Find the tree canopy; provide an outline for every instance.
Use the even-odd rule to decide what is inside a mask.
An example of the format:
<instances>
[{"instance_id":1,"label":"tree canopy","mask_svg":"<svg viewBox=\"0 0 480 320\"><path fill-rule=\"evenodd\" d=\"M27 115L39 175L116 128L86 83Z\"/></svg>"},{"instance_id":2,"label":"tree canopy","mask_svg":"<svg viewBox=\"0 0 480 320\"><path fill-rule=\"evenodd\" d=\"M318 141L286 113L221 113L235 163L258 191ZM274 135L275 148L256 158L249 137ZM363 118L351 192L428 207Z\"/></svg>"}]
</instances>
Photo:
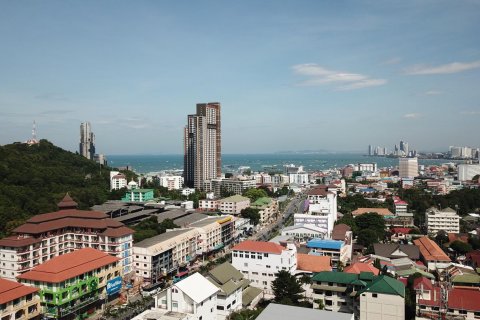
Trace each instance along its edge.
<instances>
[{"instance_id":1,"label":"tree canopy","mask_svg":"<svg viewBox=\"0 0 480 320\"><path fill-rule=\"evenodd\" d=\"M275 296L274 301L278 303L292 305L299 305L300 301L299 300L303 298L302 294L304 291L301 286L301 283L289 272L285 270L280 270L277 274L275 279L272 283L272 288Z\"/></svg>"},{"instance_id":2,"label":"tree canopy","mask_svg":"<svg viewBox=\"0 0 480 320\"><path fill-rule=\"evenodd\" d=\"M260 221L261 216L260 218L259 210L250 207L246 207L248 208L242 209L240 213L243 218L247 218L250 219L250 223L253 225L257 225Z\"/></svg>"},{"instance_id":3,"label":"tree canopy","mask_svg":"<svg viewBox=\"0 0 480 320\"><path fill-rule=\"evenodd\" d=\"M246 191L242 194L246 197L250 198L251 202L254 202L260 198L265 197L269 196L268 195L264 189L252 188L248 188L250 189L244 190Z\"/></svg>"},{"instance_id":4,"label":"tree canopy","mask_svg":"<svg viewBox=\"0 0 480 320\"><path fill-rule=\"evenodd\" d=\"M21 143L0 146L0 236L5 236L11 231L12 226L19 225L32 216L37 214L55 211L58 209L56 205L68 191L72 197L78 204L80 209L87 209L96 204L104 203L109 198L109 174L110 168L102 166L77 154L67 151L55 146L47 140L40 140L39 144L33 145L28 145Z\"/></svg>"}]
</instances>

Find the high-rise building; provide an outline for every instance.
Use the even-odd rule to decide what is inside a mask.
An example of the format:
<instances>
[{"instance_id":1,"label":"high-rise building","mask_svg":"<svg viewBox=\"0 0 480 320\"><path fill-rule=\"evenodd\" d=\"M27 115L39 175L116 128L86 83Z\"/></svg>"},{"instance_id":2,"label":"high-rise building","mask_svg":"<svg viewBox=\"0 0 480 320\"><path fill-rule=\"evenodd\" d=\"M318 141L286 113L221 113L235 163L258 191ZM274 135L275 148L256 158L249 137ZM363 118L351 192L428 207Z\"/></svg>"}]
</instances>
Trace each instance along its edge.
<instances>
[{"instance_id":1,"label":"high-rise building","mask_svg":"<svg viewBox=\"0 0 480 320\"><path fill-rule=\"evenodd\" d=\"M79 150L80 154L88 159L93 160L94 160L95 150L95 136L93 132L91 132L91 126L89 122L83 122L85 123L81 123L80 130L80 139Z\"/></svg>"},{"instance_id":2,"label":"high-rise building","mask_svg":"<svg viewBox=\"0 0 480 320\"><path fill-rule=\"evenodd\" d=\"M418 162L417 158L399 158L399 176L402 178L414 178L418 176Z\"/></svg>"},{"instance_id":3,"label":"high-rise building","mask_svg":"<svg viewBox=\"0 0 480 320\"><path fill-rule=\"evenodd\" d=\"M371 156L373 155L373 147L374 146L370 145L368 147L368 155Z\"/></svg>"},{"instance_id":4,"label":"high-rise building","mask_svg":"<svg viewBox=\"0 0 480 320\"><path fill-rule=\"evenodd\" d=\"M196 114L188 115L188 123L184 130L184 179L185 185L199 189L203 189L204 181L221 177L221 119L220 115L221 109L220 103L215 102L205 103L197 104L196 109Z\"/></svg>"}]
</instances>

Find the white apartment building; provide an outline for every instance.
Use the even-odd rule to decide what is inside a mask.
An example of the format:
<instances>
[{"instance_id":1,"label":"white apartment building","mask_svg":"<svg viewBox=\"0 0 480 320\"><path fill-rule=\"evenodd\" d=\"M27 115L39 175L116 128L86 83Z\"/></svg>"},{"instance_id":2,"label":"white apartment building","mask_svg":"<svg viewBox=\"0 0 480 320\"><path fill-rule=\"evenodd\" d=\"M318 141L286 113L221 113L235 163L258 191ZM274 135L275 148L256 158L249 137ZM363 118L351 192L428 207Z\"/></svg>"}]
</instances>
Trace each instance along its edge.
<instances>
[{"instance_id":1,"label":"white apartment building","mask_svg":"<svg viewBox=\"0 0 480 320\"><path fill-rule=\"evenodd\" d=\"M402 178L414 178L418 176L419 175L418 170L418 160L415 156L414 158L399 158L399 177Z\"/></svg>"},{"instance_id":2,"label":"white apartment building","mask_svg":"<svg viewBox=\"0 0 480 320\"><path fill-rule=\"evenodd\" d=\"M355 166L356 171L358 171L365 172L363 171L370 172L376 172L377 170L377 164L375 163L360 163Z\"/></svg>"},{"instance_id":3,"label":"white apartment building","mask_svg":"<svg viewBox=\"0 0 480 320\"><path fill-rule=\"evenodd\" d=\"M193 188L183 188L181 192L183 194L181 195L188 196L191 194L195 193L195 189Z\"/></svg>"},{"instance_id":4,"label":"white apartment building","mask_svg":"<svg viewBox=\"0 0 480 320\"><path fill-rule=\"evenodd\" d=\"M168 190L178 190L182 188L184 181L183 177L181 176L161 176L160 175L159 180L161 186L164 187L168 188Z\"/></svg>"},{"instance_id":5,"label":"white apartment building","mask_svg":"<svg viewBox=\"0 0 480 320\"><path fill-rule=\"evenodd\" d=\"M404 294L401 294L402 290L398 289L398 293L393 291L397 288L401 288L402 285L397 283L398 281L392 278L384 277L384 280L388 279L388 282L396 283L394 285L389 284L389 285L393 292L383 293L384 289L378 290L374 290L386 285L375 283L360 294L360 320L382 319L397 320L405 320L405 301Z\"/></svg>"},{"instance_id":6,"label":"white apartment building","mask_svg":"<svg viewBox=\"0 0 480 320\"><path fill-rule=\"evenodd\" d=\"M463 181L472 180L473 176L480 175L480 164L459 164L457 168L458 172L458 179L459 181Z\"/></svg>"},{"instance_id":7,"label":"white apartment building","mask_svg":"<svg viewBox=\"0 0 480 320\"><path fill-rule=\"evenodd\" d=\"M118 171L110 171L110 190L116 190L127 187L127 181L126 176Z\"/></svg>"},{"instance_id":8,"label":"white apartment building","mask_svg":"<svg viewBox=\"0 0 480 320\"><path fill-rule=\"evenodd\" d=\"M213 284L199 273L195 273L185 279L180 281L172 286L161 292L155 297L155 308L164 309L175 312L184 313L190 315L189 319L202 320L217 320L217 294L219 289Z\"/></svg>"},{"instance_id":9,"label":"white apartment building","mask_svg":"<svg viewBox=\"0 0 480 320\"><path fill-rule=\"evenodd\" d=\"M304 172L300 172L296 173L290 173L289 176L289 183L292 184L304 185L309 183L309 177L308 173Z\"/></svg>"},{"instance_id":10,"label":"white apartment building","mask_svg":"<svg viewBox=\"0 0 480 320\"><path fill-rule=\"evenodd\" d=\"M425 219L428 235L435 235L441 230L442 230L448 233L460 233L460 218L456 211L450 208L446 208L442 210L435 208L429 208L425 214Z\"/></svg>"},{"instance_id":11,"label":"white apartment building","mask_svg":"<svg viewBox=\"0 0 480 320\"><path fill-rule=\"evenodd\" d=\"M88 247L100 250L119 258L123 274L127 274L132 271L132 256L133 230L110 218L107 214L97 211L86 211L77 209L77 203L67 194L58 205L59 211L37 215L31 218L24 224L13 230L15 235L0 240L0 277L11 280L15 280L17 276L30 270L40 264L60 255Z\"/></svg>"},{"instance_id":12,"label":"white apartment building","mask_svg":"<svg viewBox=\"0 0 480 320\"><path fill-rule=\"evenodd\" d=\"M135 244L133 248L133 267L137 276L143 276L145 284L153 284L159 282L159 280L178 268L187 264L199 254L201 253L198 249L198 244L201 238L200 232L194 228L187 228L185 229L177 229L171 230L151 238L149 238Z\"/></svg>"},{"instance_id":13,"label":"white apartment building","mask_svg":"<svg viewBox=\"0 0 480 320\"><path fill-rule=\"evenodd\" d=\"M272 293L271 283L276 279L275 274L281 270L285 270L293 274L297 268L297 251L294 244L288 243L286 247L272 242L265 242L248 240L240 243L232 248L232 264L235 268L243 273L245 277L251 281L251 285L262 289L267 293Z\"/></svg>"},{"instance_id":14,"label":"white apartment building","mask_svg":"<svg viewBox=\"0 0 480 320\"><path fill-rule=\"evenodd\" d=\"M250 199L239 195L235 195L233 196L222 199L219 200L218 208L222 213L229 214L233 214L238 215L244 209L249 207L250 205Z\"/></svg>"},{"instance_id":15,"label":"white apartment building","mask_svg":"<svg viewBox=\"0 0 480 320\"><path fill-rule=\"evenodd\" d=\"M308 209L308 214L317 217L323 217L317 220L314 224L320 227L325 228L328 235L330 235L333 229L335 221L337 220L337 186L329 186L321 185L307 191L308 201L309 202ZM309 224L311 222L299 222L299 224L305 223ZM297 220L297 215L295 215L295 219Z\"/></svg>"}]
</instances>

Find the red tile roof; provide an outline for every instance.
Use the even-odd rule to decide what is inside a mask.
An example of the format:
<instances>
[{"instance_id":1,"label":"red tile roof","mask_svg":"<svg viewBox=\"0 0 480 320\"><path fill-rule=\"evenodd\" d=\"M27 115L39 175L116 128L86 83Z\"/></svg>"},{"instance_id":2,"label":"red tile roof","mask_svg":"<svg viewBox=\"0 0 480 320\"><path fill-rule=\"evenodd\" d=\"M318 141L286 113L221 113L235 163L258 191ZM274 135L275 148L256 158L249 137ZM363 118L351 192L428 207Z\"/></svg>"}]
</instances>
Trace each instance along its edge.
<instances>
[{"instance_id":1,"label":"red tile roof","mask_svg":"<svg viewBox=\"0 0 480 320\"><path fill-rule=\"evenodd\" d=\"M467 310L476 312L480 311L480 289L472 287L473 288L454 288L449 292L448 299L448 308L455 309Z\"/></svg>"},{"instance_id":2,"label":"red tile roof","mask_svg":"<svg viewBox=\"0 0 480 320\"><path fill-rule=\"evenodd\" d=\"M420 278L415 278L413 284L413 288L417 290L423 288L423 290L433 290L434 288L434 287L431 281L425 277L418 277Z\"/></svg>"},{"instance_id":3,"label":"red tile roof","mask_svg":"<svg viewBox=\"0 0 480 320\"><path fill-rule=\"evenodd\" d=\"M123 227L115 228L107 228L101 235L112 237L120 237L132 234L134 233L134 230L131 229L125 226L121 226Z\"/></svg>"},{"instance_id":4,"label":"red tile roof","mask_svg":"<svg viewBox=\"0 0 480 320\"><path fill-rule=\"evenodd\" d=\"M246 240L238 244L232 248L232 250L258 252L266 253L281 254L284 249L286 248L278 244L271 242L254 241L250 240Z\"/></svg>"},{"instance_id":5,"label":"red tile roof","mask_svg":"<svg viewBox=\"0 0 480 320\"><path fill-rule=\"evenodd\" d=\"M420 252L423 257L427 261L437 261L450 262L451 260L439 246L429 238L425 236L418 239L414 240L414 244L419 247Z\"/></svg>"},{"instance_id":6,"label":"red tile roof","mask_svg":"<svg viewBox=\"0 0 480 320\"><path fill-rule=\"evenodd\" d=\"M318 256L298 253L297 256L297 270L313 272L330 271L332 270L331 264L331 258L327 256Z\"/></svg>"},{"instance_id":7,"label":"red tile roof","mask_svg":"<svg viewBox=\"0 0 480 320\"><path fill-rule=\"evenodd\" d=\"M399 227L395 227L391 229L394 234L398 234L399 233L403 234L407 234L413 229L411 228L405 228Z\"/></svg>"},{"instance_id":8,"label":"red tile roof","mask_svg":"<svg viewBox=\"0 0 480 320\"><path fill-rule=\"evenodd\" d=\"M68 192L63 199L57 205L59 209L73 209L78 207L78 203L73 200L70 196Z\"/></svg>"},{"instance_id":9,"label":"red tile roof","mask_svg":"<svg viewBox=\"0 0 480 320\"><path fill-rule=\"evenodd\" d=\"M72 209L68 209L66 210L62 210L54 212L42 214L37 215L27 220L27 223L38 223L50 221L52 220L56 220L67 217L85 218L100 219L109 218L109 215L99 211L91 211Z\"/></svg>"},{"instance_id":10,"label":"red tile roof","mask_svg":"<svg viewBox=\"0 0 480 320\"><path fill-rule=\"evenodd\" d=\"M377 275L379 274L379 270L372 265L367 263L363 263L357 262L345 268L343 271L347 273L360 274L360 272L371 272L375 275Z\"/></svg>"},{"instance_id":11,"label":"red tile roof","mask_svg":"<svg viewBox=\"0 0 480 320\"><path fill-rule=\"evenodd\" d=\"M345 224L338 224L333 227L332 234L332 239L335 240L339 240L343 241L345 240L346 234L347 231L351 231L351 227Z\"/></svg>"},{"instance_id":12,"label":"red tile roof","mask_svg":"<svg viewBox=\"0 0 480 320\"><path fill-rule=\"evenodd\" d=\"M325 196L333 193L328 191L328 187L324 185L320 185L306 191L307 195L318 196ZM335 188L337 188L336 185Z\"/></svg>"},{"instance_id":13,"label":"red tile roof","mask_svg":"<svg viewBox=\"0 0 480 320\"><path fill-rule=\"evenodd\" d=\"M29 245L41 242L41 239L39 239L31 237L24 237L10 236L12 237L8 237L1 239L0 240L0 246L9 247L17 247L15 248L21 247L30 246Z\"/></svg>"},{"instance_id":14,"label":"red tile roof","mask_svg":"<svg viewBox=\"0 0 480 320\"><path fill-rule=\"evenodd\" d=\"M25 296L32 293L37 292L39 289L21 284L17 282L12 281L0 278L0 304L4 304L6 303Z\"/></svg>"},{"instance_id":15,"label":"red tile roof","mask_svg":"<svg viewBox=\"0 0 480 320\"><path fill-rule=\"evenodd\" d=\"M448 233L449 243L451 243L458 240L459 241L466 243L468 243L468 234L464 233L459 234L453 233Z\"/></svg>"},{"instance_id":16,"label":"red tile roof","mask_svg":"<svg viewBox=\"0 0 480 320\"><path fill-rule=\"evenodd\" d=\"M107 254L99 250L91 248L85 248L73 252L56 257L48 261L17 277L19 279L38 281L49 283L58 283L72 278L96 269L119 261L120 259Z\"/></svg>"}]
</instances>

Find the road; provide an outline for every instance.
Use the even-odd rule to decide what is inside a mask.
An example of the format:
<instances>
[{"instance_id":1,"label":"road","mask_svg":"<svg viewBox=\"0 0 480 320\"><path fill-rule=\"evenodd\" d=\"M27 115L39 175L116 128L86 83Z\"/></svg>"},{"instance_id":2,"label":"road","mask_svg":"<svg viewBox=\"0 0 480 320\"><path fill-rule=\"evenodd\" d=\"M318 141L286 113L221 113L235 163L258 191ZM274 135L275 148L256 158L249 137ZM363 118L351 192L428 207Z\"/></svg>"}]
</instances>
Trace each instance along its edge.
<instances>
[{"instance_id":1,"label":"road","mask_svg":"<svg viewBox=\"0 0 480 320\"><path fill-rule=\"evenodd\" d=\"M281 214L274 223L264 227L256 233L250 238L253 240L268 241L270 238L270 234L276 229L282 228L285 222L295 213L299 213L303 212L304 206L304 202L305 198L302 194L298 194L293 198L287 206L282 215Z\"/></svg>"}]
</instances>

